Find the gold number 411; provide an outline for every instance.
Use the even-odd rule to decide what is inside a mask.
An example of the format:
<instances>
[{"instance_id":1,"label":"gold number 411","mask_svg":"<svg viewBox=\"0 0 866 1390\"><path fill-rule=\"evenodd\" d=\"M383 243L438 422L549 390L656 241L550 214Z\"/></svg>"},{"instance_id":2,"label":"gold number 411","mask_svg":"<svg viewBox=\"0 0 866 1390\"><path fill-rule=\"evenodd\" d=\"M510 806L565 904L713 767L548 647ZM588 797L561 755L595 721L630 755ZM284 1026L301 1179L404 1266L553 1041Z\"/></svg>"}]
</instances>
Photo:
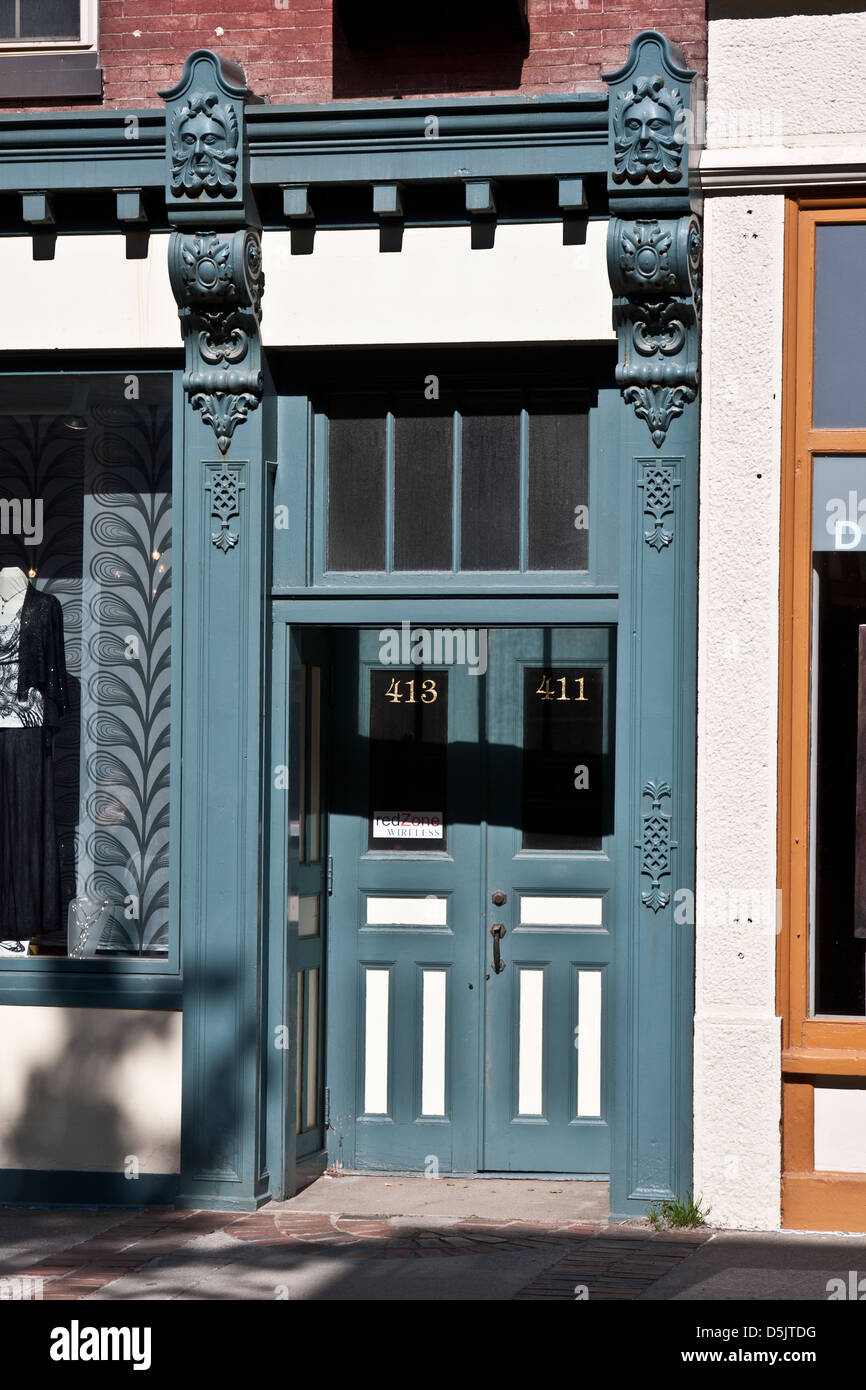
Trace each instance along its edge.
<instances>
[{"instance_id":1,"label":"gold number 411","mask_svg":"<svg viewBox=\"0 0 866 1390\"><path fill-rule=\"evenodd\" d=\"M545 700L589 702L584 690L585 676L571 677L578 689L578 693L572 696L567 693L568 676L552 677L545 673L535 693L540 699ZM555 693L558 687L559 694Z\"/></svg>"}]
</instances>

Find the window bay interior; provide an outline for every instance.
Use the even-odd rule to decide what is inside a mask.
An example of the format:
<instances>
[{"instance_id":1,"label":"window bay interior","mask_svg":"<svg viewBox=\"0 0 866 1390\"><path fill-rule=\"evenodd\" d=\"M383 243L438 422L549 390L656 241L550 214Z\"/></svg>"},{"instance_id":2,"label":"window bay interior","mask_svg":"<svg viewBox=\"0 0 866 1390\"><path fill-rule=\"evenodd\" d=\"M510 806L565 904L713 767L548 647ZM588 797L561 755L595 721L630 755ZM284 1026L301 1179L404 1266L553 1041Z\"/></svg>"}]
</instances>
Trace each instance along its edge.
<instances>
[{"instance_id":1,"label":"window bay interior","mask_svg":"<svg viewBox=\"0 0 866 1390\"><path fill-rule=\"evenodd\" d=\"M554 588L563 592L594 582L594 562L602 546L595 522L603 482L590 466L603 432L600 388L613 378L613 350L603 344L595 348L512 347L343 351L284 355L276 368L284 396L306 401L313 464L309 485L292 498L306 513L309 554L304 576L294 567L295 582L282 584L278 557L275 588L449 592L512 588L518 575L520 591Z\"/></svg>"}]
</instances>

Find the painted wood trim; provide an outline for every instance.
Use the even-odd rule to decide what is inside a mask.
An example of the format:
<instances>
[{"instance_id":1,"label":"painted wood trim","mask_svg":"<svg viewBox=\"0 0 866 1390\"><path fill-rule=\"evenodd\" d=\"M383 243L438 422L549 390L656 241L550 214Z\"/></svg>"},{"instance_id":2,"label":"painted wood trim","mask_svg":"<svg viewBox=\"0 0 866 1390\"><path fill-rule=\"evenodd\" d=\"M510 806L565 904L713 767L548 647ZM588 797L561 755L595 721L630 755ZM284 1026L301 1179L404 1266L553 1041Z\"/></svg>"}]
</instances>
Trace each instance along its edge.
<instances>
[{"instance_id":1,"label":"painted wood trim","mask_svg":"<svg viewBox=\"0 0 866 1390\"><path fill-rule=\"evenodd\" d=\"M783 1229L866 1232L866 1177L857 1174L837 1173L786 1172L782 1179L782 1225Z\"/></svg>"},{"instance_id":2,"label":"painted wood trim","mask_svg":"<svg viewBox=\"0 0 866 1390\"><path fill-rule=\"evenodd\" d=\"M866 1021L856 1017L847 1018L825 1017L804 1018L802 1025L801 1044L802 1048L866 1048Z\"/></svg>"},{"instance_id":3,"label":"painted wood trim","mask_svg":"<svg viewBox=\"0 0 866 1390\"><path fill-rule=\"evenodd\" d=\"M543 97L453 97L405 100L398 103L364 102L248 106L245 115L249 135L250 183L271 185L337 183L406 180L459 183L466 176L489 179L507 177L554 178L604 172L607 158L608 94L604 92ZM15 191L54 189L99 190L123 186L162 189L165 176L166 118L160 107L104 111L55 111L0 114L0 188ZM431 114L439 121L439 139L424 137ZM130 121L135 121L136 139L129 139Z\"/></svg>"},{"instance_id":4,"label":"painted wood trim","mask_svg":"<svg viewBox=\"0 0 866 1390\"><path fill-rule=\"evenodd\" d=\"M785 1080L782 1093L783 1137L782 1159L783 1173L794 1172L811 1173L814 1169L814 1088L809 1081L797 1080Z\"/></svg>"},{"instance_id":5,"label":"painted wood trim","mask_svg":"<svg viewBox=\"0 0 866 1390\"><path fill-rule=\"evenodd\" d=\"M66 963L66 958L49 958L43 963L52 967L49 971L38 972L28 969L25 973L15 974L10 970L4 973L0 982L0 1007L19 1006L80 1008L104 1008L134 1010L181 1011L183 998L182 980L175 974L133 973L128 970L112 973L67 974L56 967Z\"/></svg>"},{"instance_id":6,"label":"painted wood trim","mask_svg":"<svg viewBox=\"0 0 866 1390\"><path fill-rule=\"evenodd\" d=\"M814 1076L866 1076L866 1020L809 1017L809 936L810 767L811 745L812 474L814 453L866 453L866 430L816 430L812 428L813 393L815 236L818 223L866 222L866 208L861 200L807 200L791 196L786 204L783 350L782 449L780 529L780 591L778 790L778 885L782 893L782 925L777 948L777 1009L782 1017L783 1121L782 1226L789 1229L866 1230L866 1176L814 1172Z\"/></svg>"},{"instance_id":7,"label":"painted wood trim","mask_svg":"<svg viewBox=\"0 0 866 1390\"><path fill-rule=\"evenodd\" d=\"M783 925L778 948L778 1007L783 1019L783 1048L866 1048L866 1020L825 1019L809 1017L809 857L810 835L809 776L811 740L811 560L813 452L857 453L866 450L866 430L812 430L814 315L815 233L818 224L866 222L866 206L849 201L842 206L814 207L792 197L786 209L785 320L783 352L783 400L780 600L779 793L778 882L782 892Z\"/></svg>"},{"instance_id":8,"label":"painted wood trim","mask_svg":"<svg viewBox=\"0 0 866 1390\"><path fill-rule=\"evenodd\" d=\"M362 598L312 596L308 598L274 597L273 619L294 624L368 626L400 625L403 619L417 625L456 626L502 625L502 612L507 611L510 623L537 627L541 611L547 626L592 623L615 624L620 620L620 605L616 597L607 596L570 598L514 596L506 592L501 598L440 595L436 597L419 597L409 593L399 599L376 594Z\"/></svg>"},{"instance_id":9,"label":"painted wood trim","mask_svg":"<svg viewBox=\"0 0 866 1390\"><path fill-rule=\"evenodd\" d=\"M123 1172L39 1170L23 1170L7 1169L0 1172L0 1203L70 1205L74 1204L141 1207L151 1205L171 1207L179 1184L179 1174L141 1173L136 1181L127 1180Z\"/></svg>"},{"instance_id":10,"label":"painted wood trim","mask_svg":"<svg viewBox=\"0 0 866 1390\"><path fill-rule=\"evenodd\" d=\"M845 454L866 452L866 429L850 430L813 429L807 431L804 444L809 451L816 453Z\"/></svg>"},{"instance_id":11,"label":"painted wood trim","mask_svg":"<svg viewBox=\"0 0 866 1390\"><path fill-rule=\"evenodd\" d=\"M782 1067L785 1074L866 1076L866 1050L861 1049L809 1047L785 1050L782 1055Z\"/></svg>"},{"instance_id":12,"label":"painted wood trim","mask_svg":"<svg viewBox=\"0 0 866 1390\"><path fill-rule=\"evenodd\" d=\"M797 379L796 374L796 278L788 269L797 264L798 238L798 207L795 199L787 199L785 214L785 233L783 303L783 362L781 440L782 459L780 513L780 576L779 687L777 863L777 888L781 891L782 928L777 939L777 973L776 1008L783 1021L782 1047L790 1044L791 912L791 859L788 851L792 842L791 765L792 683L791 643L786 619L793 609L794 578L793 547L786 540L794 531L794 472L787 467L796 432L795 419Z\"/></svg>"}]
</instances>

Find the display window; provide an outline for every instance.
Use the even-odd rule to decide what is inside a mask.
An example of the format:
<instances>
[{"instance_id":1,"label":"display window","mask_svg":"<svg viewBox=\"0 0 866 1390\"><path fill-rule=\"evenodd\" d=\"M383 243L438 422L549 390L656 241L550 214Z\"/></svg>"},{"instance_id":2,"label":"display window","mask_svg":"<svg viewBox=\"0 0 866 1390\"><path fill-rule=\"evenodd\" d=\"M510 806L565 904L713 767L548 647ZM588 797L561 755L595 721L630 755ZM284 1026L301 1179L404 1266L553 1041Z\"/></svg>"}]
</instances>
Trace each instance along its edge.
<instances>
[{"instance_id":1,"label":"display window","mask_svg":"<svg viewBox=\"0 0 866 1390\"><path fill-rule=\"evenodd\" d=\"M169 374L0 377L0 966L41 956L165 958L169 950L169 885L171 765L172 529L172 383Z\"/></svg>"}]
</instances>

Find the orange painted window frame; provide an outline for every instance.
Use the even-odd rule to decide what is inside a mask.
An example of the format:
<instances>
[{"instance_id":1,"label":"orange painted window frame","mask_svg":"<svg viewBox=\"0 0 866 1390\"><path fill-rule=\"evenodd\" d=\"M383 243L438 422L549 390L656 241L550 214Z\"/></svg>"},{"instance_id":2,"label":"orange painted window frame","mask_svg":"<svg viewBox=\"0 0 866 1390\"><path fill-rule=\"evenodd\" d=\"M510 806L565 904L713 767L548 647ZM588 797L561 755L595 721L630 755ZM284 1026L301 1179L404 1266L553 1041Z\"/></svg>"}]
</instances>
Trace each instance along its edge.
<instances>
[{"instance_id":1,"label":"orange painted window frame","mask_svg":"<svg viewBox=\"0 0 866 1390\"><path fill-rule=\"evenodd\" d=\"M782 921L777 950L777 1009L783 1020L783 1070L788 1074L866 1076L866 1020L809 1016L809 963L810 727L812 568L812 478L814 454L866 454L866 429L816 429L812 428L814 339L815 232L820 223L866 223L866 203L862 199L789 197L786 205L781 510L778 874Z\"/></svg>"}]
</instances>

